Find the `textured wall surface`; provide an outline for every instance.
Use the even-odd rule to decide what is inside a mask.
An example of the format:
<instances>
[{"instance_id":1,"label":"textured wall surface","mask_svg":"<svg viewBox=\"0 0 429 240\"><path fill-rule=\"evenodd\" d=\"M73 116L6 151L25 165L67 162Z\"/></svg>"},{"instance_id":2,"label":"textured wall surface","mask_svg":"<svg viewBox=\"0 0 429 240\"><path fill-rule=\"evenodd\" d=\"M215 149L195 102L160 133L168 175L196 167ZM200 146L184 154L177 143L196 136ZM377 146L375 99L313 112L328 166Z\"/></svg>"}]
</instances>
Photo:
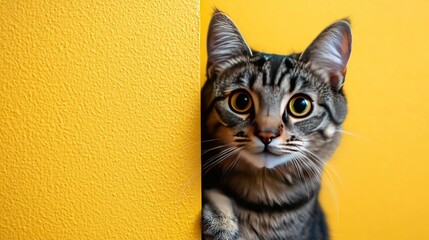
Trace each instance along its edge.
<instances>
[{"instance_id":1,"label":"textured wall surface","mask_svg":"<svg viewBox=\"0 0 429 240\"><path fill-rule=\"evenodd\" d=\"M84 1L3 1L0 5L0 195L0 239L192 239L199 237L200 188L199 162L199 4L194 0L147 1Z\"/></svg>"},{"instance_id":2,"label":"textured wall surface","mask_svg":"<svg viewBox=\"0 0 429 240\"><path fill-rule=\"evenodd\" d=\"M406 1L402 0L393 1L387 0L372 1L350 0L293 1L287 0L262 1L258 0L208 0L201 2L201 50L205 49L205 40L210 16L215 6L228 13L239 27L248 44L257 50L286 54L295 51L301 51L328 25L338 19L350 16L352 23L354 42L345 85L350 111L344 127L349 133L344 135L341 145L329 163L331 167L325 171L324 185L321 198L329 218L333 240L380 240L429 239L428 221L429 217L429 193L428 189L429 163L428 138L429 140L429 59L429 1L421 0ZM201 51L201 76L204 81L206 56L205 51ZM331 181L336 185L335 189L331 189Z\"/></svg>"}]
</instances>

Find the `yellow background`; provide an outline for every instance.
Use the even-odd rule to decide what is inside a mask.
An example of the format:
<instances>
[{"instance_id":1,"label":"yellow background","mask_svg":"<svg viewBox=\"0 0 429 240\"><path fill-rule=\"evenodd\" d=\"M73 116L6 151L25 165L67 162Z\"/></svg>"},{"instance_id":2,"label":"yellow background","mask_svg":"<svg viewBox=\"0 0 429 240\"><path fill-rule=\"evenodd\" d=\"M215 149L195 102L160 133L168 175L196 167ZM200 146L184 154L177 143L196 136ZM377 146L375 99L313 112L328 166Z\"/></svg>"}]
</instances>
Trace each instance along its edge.
<instances>
[{"instance_id":1,"label":"yellow background","mask_svg":"<svg viewBox=\"0 0 429 240\"><path fill-rule=\"evenodd\" d=\"M334 240L390 239L429 239L428 221L429 217L429 179L429 125L429 59L429 2L424 0L404 1L361 1L357 0L337 1L271 1L238 0L234 1L201 1L201 77L204 82L206 54L205 38L210 17L215 6L229 15L240 29L248 44L254 49L274 53L288 54L292 51L301 51L315 38L318 33L335 20L349 16L352 22L353 38L353 48L348 70L345 86L350 111L343 128L354 135L344 135L342 143L330 163L337 174L327 171L336 185L335 195L330 192L326 175L321 200L328 214L332 235Z\"/></svg>"},{"instance_id":2,"label":"yellow background","mask_svg":"<svg viewBox=\"0 0 429 240\"><path fill-rule=\"evenodd\" d=\"M215 4L232 17L252 47L269 52L286 53L303 50L322 29L338 18L350 16L353 24L354 42L345 88L349 100L350 112L344 128L357 136L345 135L342 144L330 162L337 175L330 173L336 186L335 195L325 186L321 197L327 211L334 239L428 239L429 195L427 191L429 160L427 148L429 109L428 105L429 73L427 56L429 39L429 3L425 1L248 1L201 1L202 52L199 60L199 4L195 1L70 1L39 1L3 1L0 7L0 214L0 239L197 239L199 235L200 188L199 175L199 110L200 74L203 81L206 57L204 43L211 11Z\"/></svg>"},{"instance_id":3,"label":"yellow background","mask_svg":"<svg viewBox=\"0 0 429 240\"><path fill-rule=\"evenodd\" d=\"M70 1L29 1L11 0L0 3L0 230L0 239L191 239L199 237L200 188L199 167L199 95L200 91L199 66L199 3L193 0L154 1L150 0L132 1L125 0L95 1L76 0Z\"/></svg>"}]
</instances>

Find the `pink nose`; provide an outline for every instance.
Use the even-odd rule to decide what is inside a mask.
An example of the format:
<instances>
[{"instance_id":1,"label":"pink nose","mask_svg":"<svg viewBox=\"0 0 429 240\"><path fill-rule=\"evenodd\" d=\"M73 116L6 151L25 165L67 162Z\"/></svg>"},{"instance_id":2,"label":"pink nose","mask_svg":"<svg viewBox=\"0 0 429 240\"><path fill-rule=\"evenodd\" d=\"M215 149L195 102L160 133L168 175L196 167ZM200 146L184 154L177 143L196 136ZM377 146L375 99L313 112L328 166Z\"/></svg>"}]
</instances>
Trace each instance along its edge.
<instances>
[{"instance_id":1,"label":"pink nose","mask_svg":"<svg viewBox=\"0 0 429 240\"><path fill-rule=\"evenodd\" d=\"M272 140L273 139L277 137L278 135L274 134L276 133L270 132L259 132L255 135L265 144L263 145L268 145Z\"/></svg>"}]
</instances>

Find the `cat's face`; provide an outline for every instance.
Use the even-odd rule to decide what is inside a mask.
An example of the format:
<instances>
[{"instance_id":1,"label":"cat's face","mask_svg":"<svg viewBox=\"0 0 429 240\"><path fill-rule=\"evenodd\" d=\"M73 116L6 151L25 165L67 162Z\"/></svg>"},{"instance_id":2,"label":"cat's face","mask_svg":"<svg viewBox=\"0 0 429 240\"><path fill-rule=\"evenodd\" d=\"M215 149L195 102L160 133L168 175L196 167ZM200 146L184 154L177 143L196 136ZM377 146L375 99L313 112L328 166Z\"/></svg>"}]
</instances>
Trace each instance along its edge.
<instances>
[{"instance_id":1,"label":"cat's face","mask_svg":"<svg viewBox=\"0 0 429 240\"><path fill-rule=\"evenodd\" d=\"M303 53L284 56L252 52L230 19L222 13L216 13L213 17L210 25L208 43L208 79L202 93L203 139L209 147L202 150L217 152L210 158L203 160L204 167L218 165L222 166L226 169L233 168L238 161L244 161L253 167L270 169L297 161L303 164L321 164L334 152L339 140L339 131L347 112L346 101L342 91L347 63L351 49L351 35L348 21L339 21L325 29Z\"/></svg>"}]
</instances>

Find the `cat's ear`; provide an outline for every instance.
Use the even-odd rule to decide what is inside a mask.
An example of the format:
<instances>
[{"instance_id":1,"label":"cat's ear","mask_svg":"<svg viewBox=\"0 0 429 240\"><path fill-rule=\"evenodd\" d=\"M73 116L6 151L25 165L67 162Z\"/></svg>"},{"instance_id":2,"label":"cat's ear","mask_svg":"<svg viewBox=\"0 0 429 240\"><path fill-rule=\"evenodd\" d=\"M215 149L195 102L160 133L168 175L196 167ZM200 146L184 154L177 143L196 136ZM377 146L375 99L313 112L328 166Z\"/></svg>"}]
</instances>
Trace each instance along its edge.
<instances>
[{"instance_id":1,"label":"cat's ear","mask_svg":"<svg viewBox=\"0 0 429 240\"><path fill-rule=\"evenodd\" d=\"M344 83L347 67L347 63L349 59L351 52L352 37L349 19L344 19L334 23L321 32L318 36L302 54L299 59L303 62L308 62L326 74L332 87L337 90L341 89Z\"/></svg>"},{"instance_id":2,"label":"cat's ear","mask_svg":"<svg viewBox=\"0 0 429 240\"><path fill-rule=\"evenodd\" d=\"M249 57L252 55L252 51L248 46L237 28L229 17L223 13L217 10L215 10L209 26L207 43L208 59L207 71L209 75L219 73L230 64L229 60L239 57Z\"/></svg>"}]
</instances>

